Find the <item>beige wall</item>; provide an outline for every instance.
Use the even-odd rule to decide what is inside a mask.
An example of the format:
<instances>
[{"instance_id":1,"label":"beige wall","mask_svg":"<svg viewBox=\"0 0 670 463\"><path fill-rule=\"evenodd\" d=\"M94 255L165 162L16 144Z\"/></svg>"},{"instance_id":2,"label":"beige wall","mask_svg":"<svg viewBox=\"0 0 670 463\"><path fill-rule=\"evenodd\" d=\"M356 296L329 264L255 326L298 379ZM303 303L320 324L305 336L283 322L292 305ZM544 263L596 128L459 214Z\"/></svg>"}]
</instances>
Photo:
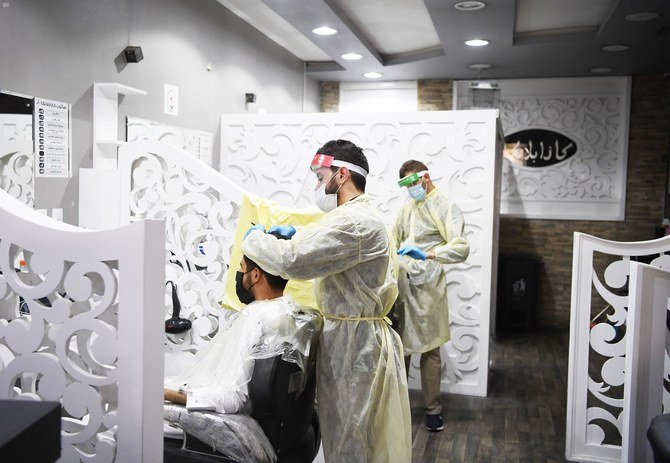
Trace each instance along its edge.
<instances>
[{"instance_id":1,"label":"beige wall","mask_svg":"<svg viewBox=\"0 0 670 463\"><path fill-rule=\"evenodd\" d=\"M664 203L670 143L670 79L660 75L634 76L632 86L626 202L626 221L620 222L513 219L501 218L499 251L501 255L520 254L538 256L545 262L540 277L540 293L537 316L538 326L553 326L565 328L569 325L572 264L572 248L573 232L577 231L616 241L634 241L654 239L655 228L664 217ZM427 80L418 82L419 110L449 110L452 106L452 80ZM335 82L321 83L321 111L336 111L339 94L339 85Z\"/></svg>"}]
</instances>

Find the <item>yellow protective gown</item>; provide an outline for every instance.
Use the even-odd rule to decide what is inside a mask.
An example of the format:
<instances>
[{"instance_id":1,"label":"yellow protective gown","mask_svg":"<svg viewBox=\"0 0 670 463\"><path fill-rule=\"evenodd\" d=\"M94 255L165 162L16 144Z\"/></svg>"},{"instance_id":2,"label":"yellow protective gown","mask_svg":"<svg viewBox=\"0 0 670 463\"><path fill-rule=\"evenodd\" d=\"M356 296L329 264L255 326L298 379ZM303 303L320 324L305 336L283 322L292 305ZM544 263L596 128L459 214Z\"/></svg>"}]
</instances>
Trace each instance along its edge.
<instances>
[{"instance_id":1,"label":"yellow protective gown","mask_svg":"<svg viewBox=\"0 0 670 463\"><path fill-rule=\"evenodd\" d=\"M325 458L329 462L411 462L411 421L407 385L400 338L390 327L385 318L397 296L397 286L395 274L395 249L389 237L381 215L371 204L367 195L361 195L327 214L318 224L299 228L290 241L281 240L254 230L245 240L242 247L244 254L259 264L268 272L287 278L307 279L315 277L315 296L325 318L317 359L317 391L319 414Z\"/></svg>"},{"instance_id":2,"label":"yellow protective gown","mask_svg":"<svg viewBox=\"0 0 670 463\"><path fill-rule=\"evenodd\" d=\"M432 251L437 255L435 260L418 260L408 256L399 256L399 297L394 310L394 314L403 343L405 355L427 352L449 341L450 337L447 291L446 264L462 263L469 255L469 245L464 236L464 221L461 211L435 188L421 201L409 200L404 206L398 216L393 231L394 238L398 249L412 245L416 246L425 252Z\"/></svg>"}]
</instances>

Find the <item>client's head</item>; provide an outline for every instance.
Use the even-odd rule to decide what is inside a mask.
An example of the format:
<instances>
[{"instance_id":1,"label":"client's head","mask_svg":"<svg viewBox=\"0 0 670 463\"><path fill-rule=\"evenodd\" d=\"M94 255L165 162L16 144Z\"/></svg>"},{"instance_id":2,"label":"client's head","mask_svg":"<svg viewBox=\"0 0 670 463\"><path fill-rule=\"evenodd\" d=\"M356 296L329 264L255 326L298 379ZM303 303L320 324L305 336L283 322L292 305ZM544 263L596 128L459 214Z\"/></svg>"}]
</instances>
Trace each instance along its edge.
<instances>
[{"instance_id":1,"label":"client's head","mask_svg":"<svg viewBox=\"0 0 670 463\"><path fill-rule=\"evenodd\" d=\"M254 301L272 299L283 296L283 292L288 282L289 281L279 276L273 275L265 271L254 261L243 255L240 265L240 270L236 275L236 292L239 300L246 305Z\"/></svg>"}]
</instances>

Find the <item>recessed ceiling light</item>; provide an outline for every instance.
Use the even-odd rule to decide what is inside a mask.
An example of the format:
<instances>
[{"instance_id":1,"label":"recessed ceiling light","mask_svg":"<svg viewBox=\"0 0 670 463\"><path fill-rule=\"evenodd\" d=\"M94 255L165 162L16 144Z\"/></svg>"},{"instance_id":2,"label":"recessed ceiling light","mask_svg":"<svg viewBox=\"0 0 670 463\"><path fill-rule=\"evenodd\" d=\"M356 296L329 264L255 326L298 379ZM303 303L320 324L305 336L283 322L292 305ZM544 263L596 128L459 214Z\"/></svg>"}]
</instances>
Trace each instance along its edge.
<instances>
[{"instance_id":1,"label":"recessed ceiling light","mask_svg":"<svg viewBox=\"0 0 670 463\"><path fill-rule=\"evenodd\" d=\"M491 66L490 64L480 63L478 64L472 64L468 66L470 69L479 70L483 70L491 68Z\"/></svg>"},{"instance_id":2,"label":"recessed ceiling light","mask_svg":"<svg viewBox=\"0 0 670 463\"><path fill-rule=\"evenodd\" d=\"M642 13L637 13L628 15L624 18L628 21L646 21L655 19L659 17L659 14L654 12L640 12Z\"/></svg>"},{"instance_id":3,"label":"recessed ceiling light","mask_svg":"<svg viewBox=\"0 0 670 463\"><path fill-rule=\"evenodd\" d=\"M608 52L616 52L628 50L631 46L624 44L617 44L615 45L609 45L602 47L602 50Z\"/></svg>"},{"instance_id":4,"label":"recessed ceiling light","mask_svg":"<svg viewBox=\"0 0 670 463\"><path fill-rule=\"evenodd\" d=\"M460 11L473 11L482 9L487 5L481 1L461 1L455 4L454 3L454 8Z\"/></svg>"},{"instance_id":5,"label":"recessed ceiling light","mask_svg":"<svg viewBox=\"0 0 670 463\"><path fill-rule=\"evenodd\" d=\"M348 53L341 55L341 57L346 60L359 60L363 58L364 57L360 54L356 53Z\"/></svg>"},{"instance_id":6,"label":"recessed ceiling light","mask_svg":"<svg viewBox=\"0 0 670 463\"><path fill-rule=\"evenodd\" d=\"M313 34L325 36L336 34L338 31L335 29L330 27L324 26L312 30Z\"/></svg>"},{"instance_id":7,"label":"recessed ceiling light","mask_svg":"<svg viewBox=\"0 0 670 463\"><path fill-rule=\"evenodd\" d=\"M595 73L608 73L613 71L613 68L609 67L595 67L597 68L592 68L591 67L590 72Z\"/></svg>"},{"instance_id":8,"label":"recessed ceiling light","mask_svg":"<svg viewBox=\"0 0 670 463\"><path fill-rule=\"evenodd\" d=\"M363 77L370 79L374 79L381 78L382 76L382 74L378 72L368 72L364 74L363 73Z\"/></svg>"},{"instance_id":9,"label":"recessed ceiling light","mask_svg":"<svg viewBox=\"0 0 670 463\"><path fill-rule=\"evenodd\" d=\"M489 40L479 39L473 39L471 40L466 40L465 44L472 47L477 47L484 46L489 44Z\"/></svg>"}]
</instances>

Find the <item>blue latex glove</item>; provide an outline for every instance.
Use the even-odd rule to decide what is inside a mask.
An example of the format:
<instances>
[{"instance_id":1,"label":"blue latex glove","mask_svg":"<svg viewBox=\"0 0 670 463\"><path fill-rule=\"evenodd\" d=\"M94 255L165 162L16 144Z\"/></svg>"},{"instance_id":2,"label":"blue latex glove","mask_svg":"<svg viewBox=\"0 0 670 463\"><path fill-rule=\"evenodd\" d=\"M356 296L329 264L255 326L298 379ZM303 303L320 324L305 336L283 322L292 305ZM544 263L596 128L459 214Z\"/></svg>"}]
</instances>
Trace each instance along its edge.
<instances>
[{"instance_id":1,"label":"blue latex glove","mask_svg":"<svg viewBox=\"0 0 670 463\"><path fill-rule=\"evenodd\" d=\"M296 233L296 229L290 225L276 225L271 227L267 233L270 234L274 234L279 236L284 239L290 239Z\"/></svg>"},{"instance_id":2,"label":"blue latex glove","mask_svg":"<svg viewBox=\"0 0 670 463\"><path fill-rule=\"evenodd\" d=\"M427 254L419 248L415 246L406 246L408 247L403 247L398 250L398 255L406 255L418 260L426 260Z\"/></svg>"},{"instance_id":3,"label":"blue latex glove","mask_svg":"<svg viewBox=\"0 0 670 463\"><path fill-rule=\"evenodd\" d=\"M258 225L254 225L247 230L244 235L243 239L246 239L247 237L252 231L257 230L261 231L261 232L265 233L265 226L262 224L256 224Z\"/></svg>"}]
</instances>

